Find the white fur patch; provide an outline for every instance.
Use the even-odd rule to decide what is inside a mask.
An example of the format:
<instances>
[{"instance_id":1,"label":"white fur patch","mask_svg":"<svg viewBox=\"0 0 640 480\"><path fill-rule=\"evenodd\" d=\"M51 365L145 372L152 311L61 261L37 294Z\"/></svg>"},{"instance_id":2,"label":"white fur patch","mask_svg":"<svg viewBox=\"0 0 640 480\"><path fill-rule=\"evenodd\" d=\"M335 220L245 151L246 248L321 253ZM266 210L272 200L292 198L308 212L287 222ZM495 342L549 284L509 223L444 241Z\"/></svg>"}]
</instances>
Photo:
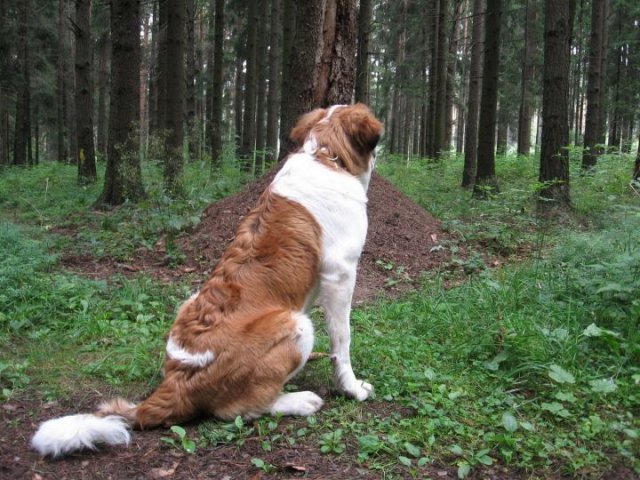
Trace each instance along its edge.
<instances>
[{"instance_id":1,"label":"white fur patch","mask_svg":"<svg viewBox=\"0 0 640 480\"><path fill-rule=\"evenodd\" d=\"M215 356L212 351L208 350L203 353L191 353L180 346L170 337L167 343L166 351L167 355L170 359L177 360L186 365L199 368L203 368L215 360Z\"/></svg>"},{"instance_id":2,"label":"white fur patch","mask_svg":"<svg viewBox=\"0 0 640 480\"><path fill-rule=\"evenodd\" d=\"M322 407L323 403L322 399L314 393L309 391L303 391L301 392L297 392L282 394L271 407L269 411L272 415L282 414L283 415L310 416L316 412Z\"/></svg>"},{"instance_id":3,"label":"white fur patch","mask_svg":"<svg viewBox=\"0 0 640 480\"><path fill-rule=\"evenodd\" d=\"M42 423L31 441L31 446L42 455L60 456L80 449L95 449L98 443L106 443L110 445L128 444L130 440L127 421L122 417L115 415L100 417L90 414L78 414L50 420Z\"/></svg>"}]
</instances>

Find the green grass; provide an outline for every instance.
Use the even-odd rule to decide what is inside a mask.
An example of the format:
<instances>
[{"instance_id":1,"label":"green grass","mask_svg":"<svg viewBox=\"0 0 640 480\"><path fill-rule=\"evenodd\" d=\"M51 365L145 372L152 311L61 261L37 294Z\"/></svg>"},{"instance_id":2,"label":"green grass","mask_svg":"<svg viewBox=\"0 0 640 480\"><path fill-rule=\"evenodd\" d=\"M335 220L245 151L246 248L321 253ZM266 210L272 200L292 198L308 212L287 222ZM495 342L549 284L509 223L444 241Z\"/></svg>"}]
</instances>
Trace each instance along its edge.
<instances>
[{"instance_id":1,"label":"green grass","mask_svg":"<svg viewBox=\"0 0 640 480\"><path fill-rule=\"evenodd\" d=\"M456 465L460 478L489 465L503 465L516 477L547 478L561 474L596 479L620 464L640 472L640 241L640 200L628 186L630 158L609 156L602 159L596 173L583 177L572 163L572 191L576 220L566 227L541 223L535 218L536 165L533 159L504 158L497 164L502 193L485 202L477 202L458 186L462 160L453 158L437 164L389 158L380 162L380 171L459 235L459 242L479 242L491 251L517 255L519 261L492 269L475 268L462 285L445 289L445 278L428 275L416 291L399 300L383 301L353 311L353 357L356 374L375 385L375 398L363 404L333 396L315 417L294 420L267 417L253 423L204 421L196 431L174 441L177 449L194 439L197 450L223 444L240 447L257 436L264 454L302 444L329 456L346 457L390 478L423 477L433 465ZM157 382L163 354L163 340L178 304L189 295L187 285L163 285L145 276L94 281L61 271L56 263L59 255L78 248L95 255L130 256L133 251L172 231L176 235L193 223L206 204L238 188L242 178L229 167L231 180L202 178L200 165L187 166L188 197L174 202L163 197L156 165L145 165L149 198L139 206L129 205L97 216L88 210L99 187L78 188L72 167L45 165L29 170L10 170L0 173L0 401L31 397L54 398L71 394L81 385L114 385L119 392L145 393ZM331 379L330 361L312 361L288 389L326 385ZM277 466L255 456L250 463L265 474L277 471ZM318 314L317 349L326 350L329 342ZM55 231L63 224L81 233L73 242Z\"/></svg>"}]
</instances>

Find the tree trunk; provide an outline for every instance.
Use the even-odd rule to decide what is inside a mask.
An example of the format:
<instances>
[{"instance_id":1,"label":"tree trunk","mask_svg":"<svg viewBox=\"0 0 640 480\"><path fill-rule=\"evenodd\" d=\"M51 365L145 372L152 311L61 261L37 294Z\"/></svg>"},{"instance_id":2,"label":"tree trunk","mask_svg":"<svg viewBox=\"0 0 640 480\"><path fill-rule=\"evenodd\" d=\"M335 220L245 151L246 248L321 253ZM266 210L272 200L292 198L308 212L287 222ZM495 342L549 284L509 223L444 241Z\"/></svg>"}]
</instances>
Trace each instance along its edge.
<instances>
[{"instance_id":1,"label":"tree trunk","mask_svg":"<svg viewBox=\"0 0 640 480\"><path fill-rule=\"evenodd\" d=\"M435 74L436 92L434 122L434 158L440 158L443 151L448 148L445 144L446 140L447 108L447 56L448 51L447 38L447 24L448 0L439 0L438 14L438 23L437 61L435 65Z\"/></svg>"},{"instance_id":2,"label":"tree trunk","mask_svg":"<svg viewBox=\"0 0 640 480\"><path fill-rule=\"evenodd\" d=\"M288 65L284 72L283 82L287 96L283 95L281 110L280 148L279 159L284 158L296 145L289 139L289 133L299 116L313 108L316 90L316 78L308 72L316 72L316 60L322 52L322 35L324 8L324 0L309 0L305 2L298 3L295 7L295 45L286 41L284 45L288 45L289 57L284 60Z\"/></svg>"},{"instance_id":3,"label":"tree trunk","mask_svg":"<svg viewBox=\"0 0 640 480\"><path fill-rule=\"evenodd\" d=\"M65 24L66 15L65 14L65 0L58 0L58 8L57 31L58 37L56 75L56 105L57 109L56 114L56 135L57 160L63 162L67 160L68 154L66 143L66 107L65 68L66 62L65 41L66 37Z\"/></svg>"},{"instance_id":4,"label":"tree trunk","mask_svg":"<svg viewBox=\"0 0 640 480\"><path fill-rule=\"evenodd\" d=\"M215 15L214 26L214 39L213 56L214 60L212 72L211 112L210 111L212 136L211 141L211 146L212 166L216 165L220 165L222 152L222 113L224 60L223 55L224 31L224 0L214 0L215 3L214 8Z\"/></svg>"},{"instance_id":5,"label":"tree trunk","mask_svg":"<svg viewBox=\"0 0 640 480\"><path fill-rule=\"evenodd\" d=\"M597 144L600 136L599 131L600 121L599 117L602 112L600 88L602 84L601 80L603 32L602 31L604 11L604 6L607 0L592 0L592 12L588 75L587 94L587 107L585 124L584 143L584 150L582 160L582 169L591 169L596 165L597 159Z\"/></svg>"},{"instance_id":6,"label":"tree trunk","mask_svg":"<svg viewBox=\"0 0 640 480\"><path fill-rule=\"evenodd\" d=\"M8 112L6 110L7 106L8 88L9 83L8 74L10 70L9 55L10 48L9 39L7 33L7 24L8 20L7 11L7 6L4 0L0 0L0 169L9 164L9 128L6 120Z\"/></svg>"},{"instance_id":7,"label":"tree trunk","mask_svg":"<svg viewBox=\"0 0 640 480\"><path fill-rule=\"evenodd\" d=\"M262 0L259 4L258 13L259 18L257 36L258 40L257 45L257 92L256 127L256 160L259 165L256 165L256 170L260 175L264 172L265 164L266 126L267 104L268 58L268 52L269 42L267 25L267 21L269 14L270 1L266 0Z\"/></svg>"},{"instance_id":8,"label":"tree trunk","mask_svg":"<svg viewBox=\"0 0 640 480\"><path fill-rule=\"evenodd\" d=\"M193 160L198 157L198 151L199 135L197 134L196 119L196 80L198 75L196 59L195 20L197 15L196 0L186 0L186 8L186 85L185 96L186 118L186 130L188 145L188 150L189 158Z\"/></svg>"},{"instance_id":9,"label":"tree trunk","mask_svg":"<svg viewBox=\"0 0 640 480\"><path fill-rule=\"evenodd\" d=\"M83 185L95 183L97 179L93 130L93 89L91 79L92 62L91 13L91 0L75 0L76 18L74 29L76 42L75 61L76 85L75 99L76 107L76 126L78 149L77 163L78 167L78 184Z\"/></svg>"},{"instance_id":10,"label":"tree trunk","mask_svg":"<svg viewBox=\"0 0 640 480\"><path fill-rule=\"evenodd\" d=\"M65 56L64 62L70 64L65 66L65 84L66 106L66 121L68 130L69 158L72 164L76 164L79 156L78 143L78 137L76 117L76 100L75 96L76 88L76 79L74 63L76 47L75 36L70 28L65 30L68 35L69 54ZM70 8L68 12L69 19L68 24L72 26L75 24L75 8Z\"/></svg>"},{"instance_id":11,"label":"tree trunk","mask_svg":"<svg viewBox=\"0 0 640 480\"><path fill-rule=\"evenodd\" d=\"M154 123L156 129L153 133L162 137L166 134L167 124L167 111L166 113L168 91L167 80L169 73L169 62L167 50L169 5L171 0L159 0L158 10L157 51L156 84L156 119Z\"/></svg>"},{"instance_id":12,"label":"tree trunk","mask_svg":"<svg viewBox=\"0 0 640 480\"><path fill-rule=\"evenodd\" d=\"M508 147L509 113L506 105L500 105L498 109L497 135L496 138L496 155L504 155L507 153Z\"/></svg>"},{"instance_id":13,"label":"tree trunk","mask_svg":"<svg viewBox=\"0 0 640 480\"><path fill-rule=\"evenodd\" d=\"M98 63L98 96L97 141L97 151L104 157L107 151L108 125L107 104L109 80L109 71L110 43L109 34L105 33L99 40L98 54L99 58Z\"/></svg>"},{"instance_id":14,"label":"tree trunk","mask_svg":"<svg viewBox=\"0 0 640 480\"><path fill-rule=\"evenodd\" d=\"M469 80L467 110L467 120L465 130L464 163L461 186L465 188L471 187L475 181L477 154L478 124L479 120L480 95L482 86L482 75L484 32L484 0L474 0L473 5L473 14L472 41Z\"/></svg>"},{"instance_id":15,"label":"tree trunk","mask_svg":"<svg viewBox=\"0 0 640 480\"><path fill-rule=\"evenodd\" d=\"M542 131L539 181L543 186L540 192L538 204L539 211L546 213L566 209L570 206L568 146L569 142L569 122L568 117L569 83L572 12L569 2L558 2L554 0L545 0L544 44L543 93Z\"/></svg>"},{"instance_id":16,"label":"tree trunk","mask_svg":"<svg viewBox=\"0 0 640 480\"><path fill-rule=\"evenodd\" d=\"M358 25L357 56L355 90L355 101L369 104L369 42L373 9L372 0L360 0L360 4L357 21Z\"/></svg>"},{"instance_id":17,"label":"tree trunk","mask_svg":"<svg viewBox=\"0 0 640 480\"><path fill-rule=\"evenodd\" d=\"M131 73L140 70L140 0L111 0L112 59L111 78L111 99L109 129L108 159L103 190L95 206L119 205L127 201L136 202L144 196L138 145L137 123L139 119L139 75Z\"/></svg>"},{"instance_id":18,"label":"tree trunk","mask_svg":"<svg viewBox=\"0 0 640 480\"><path fill-rule=\"evenodd\" d=\"M25 0L19 3L18 18L18 29L17 33L18 37L17 60L19 85L16 97L15 129L14 144L14 154L13 163L16 165L27 165L31 163L30 149L28 148L31 134L30 104L31 100L30 82L29 35L28 37L29 19L32 14L31 9L30 0Z\"/></svg>"},{"instance_id":19,"label":"tree trunk","mask_svg":"<svg viewBox=\"0 0 640 480\"><path fill-rule=\"evenodd\" d=\"M241 169L247 173L253 170L253 160L255 148L256 136L256 112L257 62L257 46L258 0L248 0L248 10L247 23L248 27L247 44L247 58L244 97L243 128L241 147L239 151L240 163Z\"/></svg>"},{"instance_id":20,"label":"tree trunk","mask_svg":"<svg viewBox=\"0 0 640 480\"><path fill-rule=\"evenodd\" d=\"M167 91L165 113L165 119L167 132L165 165L164 166L164 181L167 192L171 197L181 196L184 192L183 177L183 166L184 162L183 149L184 132L183 117L184 112L185 72L184 56L185 52L185 0L170 0L168 7L168 12L166 52L168 59L176 59L170 61L172 67L167 69L166 85Z\"/></svg>"},{"instance_id":21,"label":"tree trunk","mask_svg":"<svg viewBox=\"0 0 640 480\"><path fill-rule=\"evenodd\" d=\"M499 55L501 24L501 0L487 0L486 33L484 53L482 91L478 135L477 169L473 195L477 198L486 198L488 193L499 191L497 179L495 173L495 146L497 103L498 94L497 90L499 69Z\"/></svg>"},{"instance_id":22,"label":"tree trunk","mask_svg":"<svg viewBox=\"0 0 640 480\"><path fill-rule=\"evenodd\" d=\"M267 162L271 163L275 161L277 154L277 149L279 126L279 112L281 89L282 41L282 0L271 0L270 39L269 62L269 87L267 103L267 137L266 141L267 157Z\"/></svg>"},{"instance_id":23,"label":"tree trunk","mask_svg":"<svg viewBox=\"0 0 640 480\"><path fill-rule=\"evenodd\" d=\"M521 83L521 94L518 121L518 136L517 153L520 155L529 155L531 147L531 135L532 105L531 84L534 74L534 68L533 59L535 44L535 28L537 17L537 9L534 2L527 0L526 4L525 21L525 35L522 66Z\"/></svg>"},{"instance_id":24,"label":"tree trunk","mask_svg":"<svg viewBox=\"0 0 640 480\"><path fill-rule=\"evenodd\" d=\"M355 74L356 17L355 2L348 0L327 0L324 16L324 46L319 69L316 93L315 104L324 107L336 104L348 104L352 103Z\"/></svg>"}]
</instances>

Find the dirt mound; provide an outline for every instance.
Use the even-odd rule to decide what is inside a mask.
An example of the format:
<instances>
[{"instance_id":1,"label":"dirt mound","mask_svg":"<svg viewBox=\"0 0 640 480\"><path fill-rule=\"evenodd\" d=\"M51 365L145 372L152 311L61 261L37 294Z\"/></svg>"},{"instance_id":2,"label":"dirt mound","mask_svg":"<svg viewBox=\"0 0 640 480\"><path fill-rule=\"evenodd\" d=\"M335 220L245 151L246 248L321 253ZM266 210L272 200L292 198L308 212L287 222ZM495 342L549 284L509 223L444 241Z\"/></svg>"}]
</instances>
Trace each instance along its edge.
<instances>
[{"instance_id":1,"label":"dirt mound","mask_svg":"<svg viewBox=\"0 0 640 480\"><path fill-rule=\"evenodd\" d=\"M381 295L398 293L409 289L422 272L438 269L449 260L448 250L439 247L440 243L451 235L441 230L441 223L412 201L381 176L374 174L369 187L369 232L359 267L355 298L356 302L370 301ZM211 205L205 211L201 222L192 234L181 239L179 243L187 257L186 263L190 267L207 273L211 271L234 236L239 221L256 203L260 195L270 183L277 170L273 170L264 177L251 184L243 191Z\"/></svg>"}]
</instances>

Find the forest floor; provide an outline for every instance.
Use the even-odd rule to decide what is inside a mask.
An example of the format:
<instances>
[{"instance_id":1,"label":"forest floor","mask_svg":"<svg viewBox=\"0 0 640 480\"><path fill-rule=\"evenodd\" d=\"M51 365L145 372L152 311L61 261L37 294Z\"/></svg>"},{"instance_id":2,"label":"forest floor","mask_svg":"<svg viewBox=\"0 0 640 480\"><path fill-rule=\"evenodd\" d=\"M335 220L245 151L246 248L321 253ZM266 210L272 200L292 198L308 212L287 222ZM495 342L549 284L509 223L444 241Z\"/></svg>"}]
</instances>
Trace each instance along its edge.
<instances>
[{"instance_id":1,"label":"forest floor","mask_svg":"<svg viewBox=\"0 0 640 480\"><path fill-rule=\"evenodd\" d=\"M327 479L421 478L442 479L466 478L493 480L529 478L561 479L570 478L639 479L640 475L627 465L614 463L604 469L587 467L572 475L560 459L547 464L542 474L503 462L485 462L486 457L468 458L469 468L461 474L459 457L438 455L435 461L422 457L420 451L428 451L427 442L417 449L410 441L389 447L390 457L382 460L363 441L380 438L387 422L400 430L421 414L414 408L394 401L395 395L378 395L373 399L359 404L339 397L327 384L320 386L317 372L310 374L303 372L295 385L313 388L325 399L325 424L333 423L360 434L341 436L342 429L322 434L310 434L317 425L305 418L263 419L248 425L215 426L215 422L185 424L186 438L196 440L194 452L189 453L179 437L164 429L134 433L129 447L105 447L96 452L81 452L62 459L42 458L28 447L30 438L40 421L77 412L90 412L100 401L123 393L121 388L98 380L81 379L83 392L59 396L32 390L28 385L0 403L0 479L230 479L294 478ZM383 299L404 298L427 277L443 276L446 288L463 284L479 262L488 267L498 267L524 258L535 246L525 241L505 252L485 243L483 239L468 241L435 218L377 174L372 180L369 197L369 233L359 268L354 305L365 309ZM176 238L162 237L149 248L140 248L126 259L94 255L85 249L66 248L53 268L110 283L115 276L135 277L140 274L149 275L162 284L185 283L195 288L202 283L233 236L239 220L253 205L270 180L273 172L240 192L217 201L206 208L198 225ZM79 227L72 222L52 228L55 234L68 238L73 246L82 236ZM328 361L320 357L311 368L329 370ZM146 387L138 385L131 390L134 396L144 395ZM184 254L177 265L172 262L176 248ZM472 426L474 421L470 418L455 424ZM368 364L369 374L375 376L376 366ZM83 354L79 349L77 362L82 362ZM453 391L447 397L453 401L457 392ZM412 362L406 358L407 370ZM371 423L375 431L366 430ZM387 447L375 445L383 452Z\"/></svg>"}]
</instances>

